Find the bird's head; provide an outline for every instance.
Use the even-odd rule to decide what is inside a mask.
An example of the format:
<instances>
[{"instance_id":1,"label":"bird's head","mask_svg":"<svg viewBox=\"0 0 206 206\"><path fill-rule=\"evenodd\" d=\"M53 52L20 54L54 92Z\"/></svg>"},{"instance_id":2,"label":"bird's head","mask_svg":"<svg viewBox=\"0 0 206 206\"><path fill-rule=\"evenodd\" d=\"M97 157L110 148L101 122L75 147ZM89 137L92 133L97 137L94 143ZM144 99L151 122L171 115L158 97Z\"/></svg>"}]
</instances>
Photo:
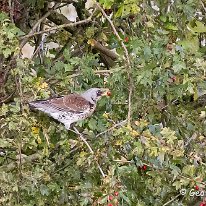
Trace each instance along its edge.
<instances>
[{"instance_id":1,"label":"bird's head","mask_svg":"<svg viewBox=\"0 0 206 206\"><path fill-rule=\"evenodd\" d=\"M81 96L85 98L87 100L92 104L96 104L97 101L103 96L109 96L111 95L111 91L110 93L109 89L105 88L92 88L88 90L81 94Z\"/></svg>"}]
</instances>

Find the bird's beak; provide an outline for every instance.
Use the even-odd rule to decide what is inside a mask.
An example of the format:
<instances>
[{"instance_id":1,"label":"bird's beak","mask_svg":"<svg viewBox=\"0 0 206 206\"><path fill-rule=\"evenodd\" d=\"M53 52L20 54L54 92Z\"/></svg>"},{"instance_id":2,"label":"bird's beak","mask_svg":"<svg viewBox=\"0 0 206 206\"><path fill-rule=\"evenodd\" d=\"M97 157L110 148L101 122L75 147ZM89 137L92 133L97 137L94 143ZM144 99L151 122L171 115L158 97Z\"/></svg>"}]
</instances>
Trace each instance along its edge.
<instances>
[{"instance_id":1,"label":"bird's beak","mask_svg":"<svg viewBox=\"0 0 206 206\"><path fill-rule=\"evenodd\" d=\"M100 96L111 96L111 93L109 89L107 87L106 89L102 89L102 95Z\"/></svg>"}]
</instances>

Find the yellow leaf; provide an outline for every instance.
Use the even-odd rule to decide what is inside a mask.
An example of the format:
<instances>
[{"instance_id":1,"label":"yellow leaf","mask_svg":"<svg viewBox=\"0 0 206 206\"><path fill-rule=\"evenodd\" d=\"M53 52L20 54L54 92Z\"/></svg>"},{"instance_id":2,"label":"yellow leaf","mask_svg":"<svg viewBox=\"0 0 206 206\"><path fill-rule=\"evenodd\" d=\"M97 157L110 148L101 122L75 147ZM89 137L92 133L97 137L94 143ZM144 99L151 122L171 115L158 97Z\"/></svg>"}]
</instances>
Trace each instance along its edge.
<instances>
[{"instance_id":1,"label":"yellow leaf","mask_svg":"<svg viewBox=\"0 0 206 206\"><path fill-rule=\"evenodd\" d=\"M206 117L206 112L205 111L201 111L200 118L202 119Z\"/></svg>"},{"instance_id":2,"label":"yellow leaf","mask_svg":"<svg viewBox=\"0 0 206 206\"><path fill-rule=\"evenodd\" d=\"M37 143L40 144L42 143L42 141L40 137L39 136L38 134L37 139Z\"/></svg>"},{"instance_id":3,"label":"yellow leaf","mask_svg":"<svg viewBox=\"0 0 206 206\"><path fill-rule=\"evenodd\" d=\"M86 42L92 46L94 46L95 45L94 40L95 39L90 39Z\"/></svg>"},{"instance_id":4,"label":"yellow leaf","mask_svg":"<svg viewBox=\"0 0 206 206\"><path fill-rule=\"evenodd\" d=\"M39 128L37 127L32 127L32 133L34 134L38 134L39 132Z\"/></svg>"},{"instance_id":5,"label":"yellow leaf","mask_svg":"<svg viewBox=\"0 0 206 206\"><path fill-rule=\"evenodd\" d=\"M136 126L139 126L140 124L140 122L138 121L136 121L134 122Z\"/></svg>"},{"instance_id":6,"label":"yellow leaf","mask_svg":"<svg viewBox=\"0 0 206 206\"><path fill-rule=\"evenodd\" d=\"M85 152L81 152L80 155L80 157L84 157L87 153Z\"/></svg>"},{"instance_id":7,"label":"yellow leaf","mask_svg":"<svg viewBox=\"0 0 206 206\"><path fill-rule=\"evenodd\" d=\"M132 127L129 125L128 124L126 128L130 131L132 131Z\"/></svg>"},{"instance_id":8,"label":"yellow leaf","mask_svg":"<svg viewBox=\"0 0 206 206\"><path fill-rule=\"evenodd\" d=\"M105 112L102 116L107 119L109 118L109 113L107 113Z\"/></svg>"},{"instance_id":9,"label":"yellow leaf","mask_svg":"<svg viewBox=\"0 0 206 206\"><path fill-rule=\"evenodd\" d=\"M133 130L130 132L131 136L136 137L140 135L139 132L138 132L134 130Z\"/></svg>"},{"instance_id":10,"label":"yellow leaf","mask_svg":"<svg viewBox=\"0 0 206 206\"><path fill-rule=\"evenodd\" d=\"M41 85L41 89L47 88L48 86L49 85L45 82L44 81Z\"/></svg>"},{"instance_id":11,"label":"yellow leaf","mask_svg":"<svg viewBox=\"0 0 206 206\"><path fill-rule=\"evenodd\" d=\"M205 137L203 136L199 136L200 141L201 140L205 139Z\"/></svg>"},{"instance_id":12,"label":"yellow leaf","mask_svg":"<svg viewBox=\"0 0 206 206\"><path fill-rule=\"evenodd\" d=\"M122 145L122 140L117 140L115 143L115 145L120 146L118 145Z\"/></svg>"}]
</instances>

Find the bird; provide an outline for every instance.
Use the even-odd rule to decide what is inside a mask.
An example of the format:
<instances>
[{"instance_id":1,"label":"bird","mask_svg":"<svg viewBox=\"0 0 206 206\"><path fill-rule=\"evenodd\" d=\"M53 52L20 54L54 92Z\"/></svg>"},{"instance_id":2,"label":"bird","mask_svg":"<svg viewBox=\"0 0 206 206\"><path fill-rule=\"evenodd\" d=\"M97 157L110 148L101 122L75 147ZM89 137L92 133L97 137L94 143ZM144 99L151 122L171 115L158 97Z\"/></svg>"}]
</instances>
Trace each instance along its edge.
<instances>
[{"instance_id":1,"label":"bird","mask_svg":"<svg viewBox=\"0 0 206 206\"><path fill-rule=\"evenodd\" d=\"M103 96L110 96L111 94L110 90L105 88L91 88L86 91L80 94L74 93L69 94L64 96L56 97L45 100L38 100L29 102L29 106L33 109L35 109L43 112L60 122L63 123L66 129L70 130L71 124L81 120L83 120L92 115L95 110L97 103L98 100Z\"/></svg>"}]
</instances>

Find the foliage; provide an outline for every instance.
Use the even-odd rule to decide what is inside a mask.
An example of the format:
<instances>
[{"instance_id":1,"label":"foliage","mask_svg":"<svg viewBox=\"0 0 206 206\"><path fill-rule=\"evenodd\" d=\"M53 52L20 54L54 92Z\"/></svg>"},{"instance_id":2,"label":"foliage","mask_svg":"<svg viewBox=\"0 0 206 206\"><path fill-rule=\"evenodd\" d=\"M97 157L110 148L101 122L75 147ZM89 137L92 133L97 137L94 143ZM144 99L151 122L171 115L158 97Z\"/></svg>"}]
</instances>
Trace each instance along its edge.
<instances>
[{"instance_id":1,"label":"foliage","mask_svg":"<svg viewBox=\"0 0 206 206\"><path fill-rule=\"evenodd\" d=\"M204 4L197 0L169 2L165 1L101 0L100 3L107 14L112 14L111 18L129 53L132 71L131 76L134 89L132 99L132 118L131 125L125 124L127 118L128 106L127 102L129 91L128 69L120 42L114 34L108 21L103 18L100 12L94 16L96 22L82 27L84 32L75 32L72 37L65 31L59 31L46 37L46 42L54 41L60 45L60 49L50 50L42 55L37 55L30 59L22 59L19 54L21 48L19 38L24 33L13 24L5 13L0 13L0 55L3 63L2 70L9 72L9 76L1 90L1 96L15 90L13 102L2 103L0 110L0 205L40 205L114 205L135 206L158 205L194 205L195 197L189 192L196 187L197 192L205 191L206 181L206 152L205 107L204 102L199 104L199 97L205 90L205 43L206 38L205 11ZM87 147L74 132L65 130L64 126L43 114L30 111L27 103L34 99L45 99L55 94L62 95L67 93L82 91L92 87L108 87L112 92L112 97L102 99L99 103L95 113L92 117L77 124L80 132L87 140L94 152L92 155ZM90 39L96 39L110 49L115 49L119 56L114 66L101 74L103 63L99 55L92 50L92 46L88 43ZM38 5L36 9L43 8L45 1L35 1L31 4ZM106 176L102 177L97 165L97 161ZM30 43L38 47L38 43L31 38ZM16 60L14 65L8 64L12 58ZM73 51L81 47L78 55ZM195 202L204 201L202 196ZM179 193L186 189L185 196ZM83 16L87 14L82 7ZM26 5L32 3L28 0ZM35 5L31 8L35 11Z\"/></svg>"}]
</instances>

